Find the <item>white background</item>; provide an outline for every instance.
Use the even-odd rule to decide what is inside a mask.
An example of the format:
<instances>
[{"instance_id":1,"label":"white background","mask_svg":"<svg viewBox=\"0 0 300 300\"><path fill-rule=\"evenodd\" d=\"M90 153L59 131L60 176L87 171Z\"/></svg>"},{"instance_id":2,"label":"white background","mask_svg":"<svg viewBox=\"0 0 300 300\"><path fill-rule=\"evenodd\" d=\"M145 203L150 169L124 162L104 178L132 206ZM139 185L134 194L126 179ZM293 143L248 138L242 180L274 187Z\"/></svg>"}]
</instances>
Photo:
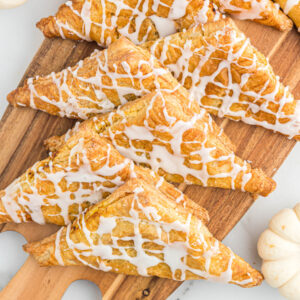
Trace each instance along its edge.
<instances>
[{"instance_id":1,"label":"white background","mask_svg":"<svg viewBox=\"0 0 300 300\"><path fill-rule=\"evenodd\" d=\"M63 0L29 0L24 6L9 10L0 10L0 117L7 107L6 95L16 87L24 72L43 39L42 34L35 28L35 24L40 18L54 13ZM299 199L300 157L300 145L298 144L275 176L278 185L276 191L267 198L259 198L253 206L227 237L224 242L236 252L255 267L259 269L261 262L257 254L256 245L260 233L266 228L271 216L283 208L294 206ZM184 283L169 300L220 299L249 299L264 300L269 299L276 300L283 299L276 290L263 283L260 287L249 289L243 289L238 287L201 281ZM0 238L0 289L4 287L26 259L26 254L21 250L21 245L25 243L25 239L17 233L1 233ZM73 284L64 295L63 300L101 299L98 288L94 284L84 281L78 281Z\"/></svg>"}]
</instances>

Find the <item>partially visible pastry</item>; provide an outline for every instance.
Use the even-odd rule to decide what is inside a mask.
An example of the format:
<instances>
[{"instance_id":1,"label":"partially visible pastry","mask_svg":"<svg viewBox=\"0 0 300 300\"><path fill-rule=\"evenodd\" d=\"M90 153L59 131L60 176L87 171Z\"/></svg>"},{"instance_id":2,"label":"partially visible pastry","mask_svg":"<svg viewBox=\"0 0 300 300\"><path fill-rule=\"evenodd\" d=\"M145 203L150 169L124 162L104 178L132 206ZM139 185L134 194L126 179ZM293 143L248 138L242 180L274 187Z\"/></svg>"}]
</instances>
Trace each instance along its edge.
<instances>
[{"instance_id":1,"label":"partially visible pastry","mask_svg":"<svg viewBox=\"0 0 300 300\"><path fill-rule=\"evenodd\" d=\"M165 90L180 96L190 97L185 89L180 85L178 81L188 90L192 98L197 99L200 105L210 112L220 117L224 116L234 120L240 120L249 124L262 126L266 128L283 134L296 140L300 140L300 107L299 100L295 100L289 89L282 84L265 57L252 46L249 40L234 24L232 20L228 19L188 29L185 33L178 33L156 41L143 44L141 49L125 38L121 38L104 51L96 50L93 54L77 64L58 73L53 73L45 77L30 78L25 85L11 92L7 97L9 102L16 106L29 106L56 115L74 118L86 119L98 113L103 113L111 110L117 106L133 100L155 90ZM161 65L164 64L170 71Z\"/></svg>"},{"instance_id":2,"label":"partially visible pastry","mask_svg":"<svg viewBox=\"0 0 300 300\"><path fill-rule=\"evenodd\" d=\"M105 47L112 43L122 35L128 38L136 44L138 44L172 34L178 31L182 31L196 25L218 20L223 18L215 7L217 7L222 11L233 15L241 19L250 19L266 25L272 26L281 30L288 30L292 28L292 22L278 8L271 0L215 0L211 1L207 0L171 0L167 1L159 0L148 1L122 0L73 0L67 2L61 6L55 16L51 16L43 19L37 23L37 27L43 32L46 37L59 37L80 40L95 41L100 45Z\"/></svg>"},{"instance_id":3,"label":"partially visible pastry","mask_svg":"<svg viewBox=\"0 0 300 300\"><path fill-rule=\"evenodd\" d=\"M171 0L167 1L161 0L146 1L126 0L73 0L67 2L61 6L55 16L51 16L43 19L37 23L37 27L42 30L46 37L58 37L80 40L95 41L103 47L107 46L116 40L122 35L128 38L136 44L138 44L174 33L178 30L182 30L198 23L205 23L213 20L218 17L218 13L215 13L212 3L208 0Z\"/></svg>"},{"instance_id":4,"label":"partially visible pastry","mask_svg":"<svg viewBox=\"0 0 300 300\"><path fill-rule=\"evenodd\" d=\"M212 280L235 284L244 287L252 287L260 284L263 279L262 275L224 245L212 236L204 224L189 209L181 207L152 186L141 180L132 179L118 189L105 200L95 205L82 214L71 224L62 228L56 233L38 242L34 242L24 246L24 250L33 255L41 266L49 266L58 265L65 266L83 265L106 272L110 271L130 275L155 276L177 280L200 279Z\"/></svg>"},{"instance_id":5,"label":"partially visible pastry","mask_svg":"<svg viewBox=\"0 0 300 300\"><path fill-rule=\"evenodd\" d=\"M170 198L180 205L189 207L205 224L208 219L207 211L188 198L174 186L170 184L151 170L134 165L133 161L124 157L106 140L93 131L86 130L74 134L59 151L47 158L36 163L6 188L0 192L0 223L13 222L18 223L32 221L40 224L49 223L60 225L67 225L89 206L105 198L121 185L131 178L140 178L155 186Z\"/></svg>"},{"instance_id":6,"label":"partially visible pastry","mask_svg":"<svg viewBox=\"0 0 300 300\"><path fill-rule=\"evenodd\" d=\"M286 17L276 4L275 4L270 0L212 0L220 10L222 12L228 13L232 16L242 20L253 20L259 23L270 26L274 27L282 31L289 30L292 28L292 23L290 19Z\"/></svg>"},{"instance_id":7,"label":"partially visible pastry","mask_svg":"<svg viewBox=\"0 0 300 300\"><path fill-rule=\"evenodd\" d=\"M121 106L115 111L89 119L78 125L64 136L51 138L48 143L52 151L57 151L70 137L79 132L93 130L103 137L109 140L122 155L131 159L140 165L149 167L169 181L178 183L182 182L204 186L232 189L237 189L259 195L266 196L275 189L275 182L271 179L260 169L252 169L250 164L236 156L229 145L222 137L219 129L206 111L199 107L198 103L183 96L157 91Z\"/></svg>"},{"instance_id":8,"label":"partially visible pastry","mask_svg":"<svg viewBox=\"0 0 300 300\"><path fill-rule=\"evenodd\" d=\"M278 3L286 15L287 15L292 19L298 30L300 33L300 1L298 0L273 0L277 3Z\"/></svg>"},{"instance_id":9,"label":"partially visible pastry","mask_svg":"<svg viewBox=\"0 0 300 300\"><path fill-rule=\"evenodd\" d=\"M144 44L143 48L147 49L170 70L176 79L188 90L192 97L198 100L200 105L210 112L220 117L227 117L234 120L240 120L248 124L261 126L300 141L300 100L295 100L289 89L282 84L279 77L275 75L273 69L263 54L258 51L235 25L231 19L227 19L192 28L183 33L179 33Z\"/></svg>"}]
</instances>

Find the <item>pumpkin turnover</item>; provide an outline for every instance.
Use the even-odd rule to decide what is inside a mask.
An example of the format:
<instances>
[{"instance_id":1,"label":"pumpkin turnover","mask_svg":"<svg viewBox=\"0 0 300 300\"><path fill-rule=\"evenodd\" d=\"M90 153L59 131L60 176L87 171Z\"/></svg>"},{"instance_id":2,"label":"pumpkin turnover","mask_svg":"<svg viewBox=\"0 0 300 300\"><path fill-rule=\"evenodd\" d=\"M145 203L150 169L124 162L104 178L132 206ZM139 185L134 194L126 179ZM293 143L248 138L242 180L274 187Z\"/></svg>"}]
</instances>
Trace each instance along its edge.
<instances>
[{"instance_id":1,"label":"pumpkin turnover","mask_svg":"<svg viewBox=\"0 0 300 300\"><path fill-rule=\"evenodd\" d=\"M208 0L150 0L143 1L129 0L75 0L68 1L60 7L56 15L45 18L38 22L37 27L43 32L46 37L57 37L68 38L79 40L95 41L100 45L105 47L120 37L121 35L126 37L136 44L138 44L174 33L178 30L186 29L195 24L202 23L213 20L219 16L213 8L213 4Z\"/></svg>"},{"instance_id":2,"label":"pumpkin turnover","mask_svg":"<svg viewBox=\"0 0 300 300\"><path fill-rule=\"evenodd\" d=\"M206 210L199 206L188 198L174 186L168 183L162 178L148 169L136 166L133 162L119 154L111 144L94 132L84 131L73 135L57 153L35 164L6 188L0 192L0 223L11 222L21 223L22 222L33 221L40 224L49 223L60 225L67 225L86 208L111 194L115 189L131 178L140 178L154 185L169 197L179 204L187 206L204 222L208 222L208 216Z\"/></svg>"},{"instance_id":3,"label":"pumpkin turnover","mask_svg":"<svg viewBox=\"0 0 300 300\"><path fill-rule=\"evenodd\" d=\"M192 98L197 99L200 105L215 115L241 121L253 125L257 125L285 135L296 140L300 140L300 107L299 100L295 100L289 89L282 84L265 57L254 48L246 37L234 24L232 20L226 19L220 21L194 27L184 32L143 44L143 50L124 38L122 38L103 51L96 50L93 54L73 67L45 77L29 79L25 85L10 93L7 98L10 103L16 106L29 106L56 115L84 119L99 113L107 112L119 105L135 99L157 89L178 93L180 83L188 90ZM153 56L154 56L173 73L168 72ZM150 50L152 56L145 50ZM173 78L172 73L177 80Z\"/></svg>"},{"instance_id":4,"label":"pumpkin turnover","mask_svg":"<svg viewBox=\"0 0 300 300\"><path fill-rule=\"evenodd\" d=\"M166 36L189 28L195 25L222 19L217 7L222 11L233 15L241 19L250 19L266 25L272 26L281 30L288 30L292 28L292 23L290 19L274 5L273 1L267 0L253 0L249 1L245 0L240 1L234 0L171 0L167 1L161 0L144 1L128 0L73 0L67 2L61 6L55 16L44 18L37 23L37 27L43 32L46 37L59 37L80 40L95 41L102 46L107 46L122 35L128 38L136 44Z\"/></svg>"},{"instance_id":5,"label":"pumpkin turnover","mask_svg":"<svg viewBox=\"0 0 300 300\"><path fill-rule=\"evenodd\" d=\"M186 97L162 92L154 92L134 101L129 102L110 113L96 116L78 125L64 136L51 138L47 143L49 149L54 152L62 146L67 138L81 131L93 130L103 137L110 141L119 152L126 157L131 159L140 165L149 167L169 181L178 183L182 182L204 186L232 189L237 189L265 196L269 194L275 187L275 182L269 178L259 169L252 169L250 164L236 156L232 150L229 142L220 135L220 130L206 111L200 107L196 101L192 101Z\"/></svg>"},{"instance_id":6,"label":"pumpkin turnover","mask_svg":"<svg viewBox=\"0 0 300 300\"><path fill-rule=\"evenodd\" d=\"M215 238L211 234L203 223L188 208L184 208L144 181L132 178L103 201L91 207L71 224L62 228L56 233L39 242L34 242L24 246L25 251L33 255L41 266L60 265L64 266L75 265L83 265L104 271L110 271L129 275L156 276L177 280L198 279L215 280L239 285L243 287L252 287L260 284L262 280L262 275Z\"/></svg>"},{"instance_id":7,"label":"pumpkin turnover","mask_svg":"<svg viewBox=\"0 0 300 300\"><path fill-rule=\"evenodd\" d=\"M227 117L234 120L240 120L248 124L261 126L300 141L300 101L294 99L288 88L281 83L279 77L275 75L273 70L264 55L254 48L246 37L235 25L232 20L228 19L195 27L182 33L178 33L156 41L146 43L141 46L148 50L169 69L177 80L188 90L192 97L198 100L200 105L212 113L220 117Z\"/></svg>"},{"instance_id":8,"label":"pumpkin turnover","mask_svg":"<svg viewBox=\"0 0 300 300\"><path fill-rule=\"evenodd\" d=\"M15 90L8 95L8 101L16 106L29 106L36 109L42 110L51 114L63 117L85 119L99 113L103 113L111 110L117 106L142 96L156 89L167 89L171 91L179 87L179 84L167 69L162 67L160 63L146 51L136 46L131 42L125 38L121 38L104 51L95 50L92 55L81 61L71 68L68 68L58 73L53 73L45 77L30 78L24 86Z\"/></svg>"}]
</instances>

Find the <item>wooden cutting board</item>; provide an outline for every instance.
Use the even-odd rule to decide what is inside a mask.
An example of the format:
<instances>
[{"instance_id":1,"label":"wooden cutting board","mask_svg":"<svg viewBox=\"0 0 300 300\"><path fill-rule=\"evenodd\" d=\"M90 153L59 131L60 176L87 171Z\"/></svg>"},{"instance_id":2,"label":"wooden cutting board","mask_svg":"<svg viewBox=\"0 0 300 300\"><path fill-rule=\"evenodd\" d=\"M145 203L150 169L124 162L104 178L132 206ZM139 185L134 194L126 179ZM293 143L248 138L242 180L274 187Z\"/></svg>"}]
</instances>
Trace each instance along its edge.
<instances>
[{"instance_id":1,"label":"wooden cutting board","mask_svg":"<svg viewBox=\"0 0 300 300\"><path fill-rule=\"evenodd\" d=\"M0 296L2 300L28 299L47 300L60 299L71 282L80 279L89 279L98 285L105 300L116 299L165 299L179 286L180 282L152 277L146 278L105 273L84 267L62 267L40 268L30 256L25 263L6 287L1 291ZM0 123L0 189L4 188L35 162L47 156L43 145L43 140L55 134L62 134L75 123L70 120L54 117L28 108L14 108L9 105ZM218 123L237 146L236 153L243 158L252 161L253 166L262 168L268 175L273 176L296 143L284 137L264 129L223 119L216 119ZM283 33L268 27L245 21L236 23L249 36L253 44L268 57L276 73L281 76L283 83L290 85L297 99L300 95L300 35L294 30L287 33ZM246 212L254 201L250 195L242 192L192 186L187 187L183 184L179 187L192 199L203 206L209 211L211 219L208 227L216 237L222 240ZM46 39L41 46L27 70L20 84L27 78L36 75L45 75L53 71L58 71L75 63L90 54L96 45L92 43L55 39L50 40ZM0 226L0 231L14 230L20 233L29 241L37 240L57 230L56 226L49 225L43 226L30 223L18 225L10 224Z\"/></svg>"}]
</instances>

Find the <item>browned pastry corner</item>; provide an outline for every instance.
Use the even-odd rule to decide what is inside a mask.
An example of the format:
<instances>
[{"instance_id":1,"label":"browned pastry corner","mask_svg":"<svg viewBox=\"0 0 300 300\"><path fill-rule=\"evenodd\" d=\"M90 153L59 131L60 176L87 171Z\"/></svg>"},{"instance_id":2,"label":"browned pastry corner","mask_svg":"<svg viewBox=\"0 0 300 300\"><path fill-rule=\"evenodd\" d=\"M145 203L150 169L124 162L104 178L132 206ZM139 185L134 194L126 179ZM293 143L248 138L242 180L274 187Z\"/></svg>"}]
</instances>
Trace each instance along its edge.
<instances>
[{"instance_id":1,"label":"browned pastry corner","mask_svg":"<svg viewBox=\"0 0 300 300\"><path fill-rule=\"evenodd\" d=\"M0 193L0 223L13 222L18 223L32 221L42 224L47 223L53 223L59 225L65 225L72 221L76 216L90 205L100 201L111 193L130 178L140 178L156 187L180 205L189 207L205 224L208 220L208 215L205 209L193 202L174 186L168 183L154 172L142 167L135 166L133 162L119 154L109 142L92 131L82 131L73 135L55 155L50 156L46 159L36 163Z\"/></svg>"},{"instance_id":2,"label":"browned pastry corner","mask_svg":"<svg viewBox=\"0 0 300 300\"><path fill-rule=\"evenodd\" d=\"M191 184L231 189L237 189L264 196L273 191L276 185L274 181L265 175L262 170L251 168L250 164L237 157L220 136L220 132L207 112L199 107L196 101L191 101L182 94L175 95L164 92L154 92L139 99L130 102L112 112L92 118L78 125L64 136L48 139L48 144L52 151L57 151L69 137L80 131L94 130L102 137L108 138L120 153L143 166L150 167L160 175L172 182L185 182Z\"/></svg>"},{"instance_id":3,"label":"browned pastry corner","mask_svg":"<svg viewBox=\"0 0 300 300\"><path fill-rule=\"evenodd\" d=\"M262 275L220 242L214 238L203 223L188 208L178 207L175 201L167 197L153 186L141 180L131 179L101 202L91 207L71 224L61 229L55 234L41 241L28 244L24 246L24 250L33 255L41 266L64 265L86 265L98 270L115 272L130 275L155 276L177 280L198 279L215 280L239 285L243 287L251 287L259 285L263 279Z\"/></svg>"}]
</instances>

